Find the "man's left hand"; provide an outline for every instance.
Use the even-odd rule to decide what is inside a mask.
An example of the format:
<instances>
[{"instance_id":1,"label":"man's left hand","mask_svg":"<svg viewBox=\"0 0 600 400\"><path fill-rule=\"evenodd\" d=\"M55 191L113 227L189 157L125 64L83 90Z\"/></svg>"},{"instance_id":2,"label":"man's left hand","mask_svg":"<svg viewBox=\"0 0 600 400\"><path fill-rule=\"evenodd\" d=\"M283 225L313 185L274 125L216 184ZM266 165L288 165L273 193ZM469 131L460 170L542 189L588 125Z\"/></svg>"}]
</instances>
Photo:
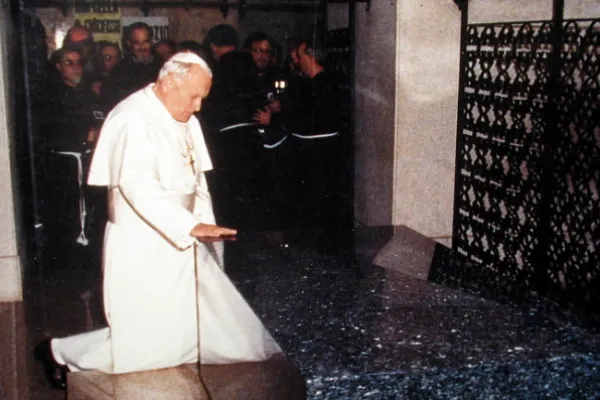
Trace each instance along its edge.
<instances>
[{"instance_id":1,"label":"man's left hand","mask_svg":"<svg viewBox=\"0 0 600 400\"><path fill-rule=\"evenodd\" d=\"M255 112L253 119L256 123L257 122L262 125L270 125L271 115L271 111L267 108L261 110L260 109Z\"/></svg>"},{"instance_id":2,"label":"man's left hand","mask_svg":"<svg viewBox=\"0 0 600 400\"><path fill-rule=\"evenodd\" d=\"M95 143L99 134L99 129L95 127L90 127L87 134L86 141L89 143Z\"/></svg>"}]
</instances>

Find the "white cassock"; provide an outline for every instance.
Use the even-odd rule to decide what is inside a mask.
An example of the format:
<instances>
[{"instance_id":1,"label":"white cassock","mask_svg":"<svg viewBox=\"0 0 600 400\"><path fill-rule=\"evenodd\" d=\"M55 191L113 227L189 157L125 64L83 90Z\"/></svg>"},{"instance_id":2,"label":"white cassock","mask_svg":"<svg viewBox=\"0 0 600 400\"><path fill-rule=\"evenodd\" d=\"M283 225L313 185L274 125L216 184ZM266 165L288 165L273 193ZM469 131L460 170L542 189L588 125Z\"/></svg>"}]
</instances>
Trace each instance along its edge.
<instances>
[{"instance_id":1,"label":"white cassock","mask_svg":"<svg viewBox=\"0 0 600 400\"><path fill-rule=\"evenodd\" d=\"M110 327L53 341L52 348L57 361L66 363L72 371L99 370L109 373L121 373L171 367L200 360L203 365L264 360L282 351L219 266L222 254L214 246L198 244L194 263L194 239L188 234L197 223L215 223L204 171L212 168L199 123L194 116L185 124L174 120L149 86L122 101L110 114L104 124L95 152L88 179L88 184L108 187L110 216L107 225L103 252L104 282L104 308ZM200 350L198 346L198 302L200 319ZM197 289L195 278L196 265L198 269L199 284Z\"/></svg>"}]
</instances>

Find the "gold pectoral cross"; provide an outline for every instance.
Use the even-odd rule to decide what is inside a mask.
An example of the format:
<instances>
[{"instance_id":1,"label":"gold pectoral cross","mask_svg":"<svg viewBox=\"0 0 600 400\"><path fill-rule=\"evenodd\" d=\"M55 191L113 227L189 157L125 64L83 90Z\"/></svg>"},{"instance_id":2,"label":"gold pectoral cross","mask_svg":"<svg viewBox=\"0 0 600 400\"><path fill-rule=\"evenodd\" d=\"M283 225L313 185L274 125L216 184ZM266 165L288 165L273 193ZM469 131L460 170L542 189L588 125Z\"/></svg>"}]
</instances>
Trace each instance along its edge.
<instances>
[{"instance_id":1,"label":"gold pectoral cross","mask_svg":"<svg viewBox=\"0 0 600 400\"><path fill-rule=\"evenodd\" d=\"M182 156L187 160L186 164L189 164L195 176L196 172L194 166L195 160L193 156L193 146L190 146L186 141L186 145L187 149L185 153L182 153Z\"/></svg>"},{"instance_id":2,"label":"gold pectoral cross","mask_svg":"<svg viewBox=\"0 0 600 400\"><path fill-rule=\"evenodd\" d=\"M195 161L193 157L193 154L190 150L189 155L189 164L191 168L194 175L196 175L195 167L194 165Z\"/></svg>"},{"instance_id":3,"label":"gold pectoral cross","mask_svg":"<svg viewBox=\"0 0 600 400\"><path fill-rule=\"evenodd\" d=\"M195 176L196 174L195 168L194 166L195 160L193 156L193 152L194 148L192 144L190 144L186 135L185 140L184 138L185 142L186 151L181 153L182 157L186 159L187 160L186 164L189 164Z\"/></svg>"}]
</instances>

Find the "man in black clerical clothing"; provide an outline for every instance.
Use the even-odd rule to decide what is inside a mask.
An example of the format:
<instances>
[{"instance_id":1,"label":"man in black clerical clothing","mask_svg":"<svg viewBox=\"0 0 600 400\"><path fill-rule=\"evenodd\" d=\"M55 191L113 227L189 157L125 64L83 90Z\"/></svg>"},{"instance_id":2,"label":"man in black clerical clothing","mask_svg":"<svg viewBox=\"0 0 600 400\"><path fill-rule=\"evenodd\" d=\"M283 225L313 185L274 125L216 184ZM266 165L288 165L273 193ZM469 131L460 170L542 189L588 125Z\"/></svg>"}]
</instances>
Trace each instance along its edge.
<instances>
[{"instance_id":1,"label":"man in black clerical clothing","mask_svg":"<svg viewBox=\"0 0 600 400\"><path fill-rule=\"evenodd\" d=\"M91 88L99 96L101 96L103 91L103 85L107 80L114 67L121 61L122 55L121 50L117 43L106 41L99 41L97 44L97 51L94 57L95 66L97 73L93 78Z\"/></svg>"},{"instance_id":2,"label":"man in black clerical clothing","mask_svg":"<svg viewBox=\"0 0 600 400\"><path fill-rule=\"evenodd\" d=\"M259 187L264 172L261 167L262 140L257 128L257 124L252 119L255 106L250 102L253 92L251 72L254 67L253 59L249 53L237 50L238 40L237 32L230 25L220 24L210 29L203 43L210 52L212 57L213 83L209 96L205 99L200 117L213 165L213 170L207 176L214 200L214 211L218 224L235 226L242 229L258 229L262 220L259 207L257 203L261 193Z\"/></svg>"},{"instance_id":3,"label":"man in black clerical clothing","mask_svg":"<svg viewBox=\"0 0 600 400\"><path fill-rule=\"evenodd\" d=\"M243 47L252 56L253 64L250 72L248 85L251 91L248 100L251 106L255 110L265 107L273 103L275 91L275 84L281 72L279 66L274 64L274 53L276 44L273 38L261 31L257 31L249 35ZM275 112L278 110L271 108Z\"/></svg>"},{"instance_id":4,"label":"man in black clerical clothing","mask_svg":"<svg viewBox=\"0 0 600 400\"><path fill-rule=\"evenodd\" d=\"M96 48L96 44L92 34L88 29L81 25L75 24L66 33L62 46L69 48L76 48L80 50L85 61L83 68L83 76L84 84L88 85L93 81L98 73L94 60Z\"/></svg>"},{"instance_id":5,"label":"man in black clerical clothing","mask_svg":"<svg viewBox=\"0 0 600 400\"><path fill-rule=\"evenodd\" d=\"M221 24L215 26L209 30L203 42L204 47L210 52L212 58L209 62L213 71L213 83L210 94L203 104L202 118L210 132L218 132L225 128L229 131L228 127L242 123L253 123L252 118L253 109L246 102L247 94L249 90L250 71L252 67L252 59L249 54L237 50L238 40L237 32L229 25Z\"/></svg>"},{"instance_id":6,"label":"man in black clerical clothing","mask_svg":"<svg viewBox=\"0 0 600 400\"><path fill-rule=\"evenodd\" d=\"M93 143L104 118L104 114L97 104L95 95L91 89L82 83L84 59L82 52L77 48L65 46L57 51L55 56L56 60L55 66L59 74L60 79L48 79L40 89L40 93L36 93L37 103L36 112L40 113L41 127L39 131L39 137L44 141L44 150L61 151L73 151L82 152L87 149L89 144Z\"/></svg>"},{"instance_id":7,"label":"man in black clerical clothing","mask_svg":"<svg viewBox=\"0 0 600 400\"><path fill-rule=\"evenodd\" d=\"M282 105L281 120L284 129L279 131L282 139L272 139L273 143L285 139L288 146L285 182L288 197L298 199L285 214L292 217L289 221L290 225L298 227L340 227L351 223L350 174L350 144L347 119L343 106L345 100L340 91L338 76L325 66L326 53L320 44L302 40L292 50L290 55L298 71L306 78L299 88L294 102ZM273 113L269 108L257 111L254 117L256 121L271 128Z\"/></svg>"},{"instance_id":8,"label":"man in black clerical clothing","mask_svg":"<svg viewBox=\"0 0 600 400\"><path fill-rule=\"evenodd\" d=\"M89 245L90 219L98 216L98 210L89 197L86 205L86 189L84 181L93 146L104 118L104 113L97 104L95 94L86 86L82 84L84 57L79 48L64 47L59 49L56 58L56 67L60 76L59 81L49 81L41 88L42 92L37 94L37 103L34 109L38 116L37 138L38 150L44 158L44 167L37 171L43 183L42 216L47 259L56 265L65 266L76 262L74 248ZM98 207L103 207L100 199Z\"/></svg>"},{"instance_id":9,"label":"man in black clerical clothing","mask_svg":"<svg viewBox=\"0 0 600 400\"><path fill-rule=\"evenodd\" d=\"M107 105L109 109L129 95L157 79L159 70L162 65L158 57L155 56L152 49L153 45L153 33L151 28L146 24L142 22L136 22L127 27L125 37L127 38L126 43L129 49L129 53L113 69L108 80L105 85L105 93L107 100Z\"/></svg>"}]
</instances>

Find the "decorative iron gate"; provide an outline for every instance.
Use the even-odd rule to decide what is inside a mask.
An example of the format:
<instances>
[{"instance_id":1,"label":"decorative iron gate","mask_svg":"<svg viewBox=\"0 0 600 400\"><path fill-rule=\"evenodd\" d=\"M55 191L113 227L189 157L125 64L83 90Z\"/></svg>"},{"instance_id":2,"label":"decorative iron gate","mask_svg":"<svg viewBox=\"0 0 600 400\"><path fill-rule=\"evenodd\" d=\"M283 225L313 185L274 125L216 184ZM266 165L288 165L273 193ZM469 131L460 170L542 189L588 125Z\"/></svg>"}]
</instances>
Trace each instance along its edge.
<instances>
[{"instance_id":1,"label":"decorative iron gate","mask_svg":"<svg viewBox=\"0 0 600 400\"><path fill-rule=\"evenodd\" d=\"M473 276L496 276L503 285L494 289L515 296L520 291L534 292L559 303L596 324L600 321L600 198L600 20L562 20L562 6L555 6L554 20L468 25L464 5L457 146L453 241L453 250L477 271Z\"/></svg>"}]
</instances>

